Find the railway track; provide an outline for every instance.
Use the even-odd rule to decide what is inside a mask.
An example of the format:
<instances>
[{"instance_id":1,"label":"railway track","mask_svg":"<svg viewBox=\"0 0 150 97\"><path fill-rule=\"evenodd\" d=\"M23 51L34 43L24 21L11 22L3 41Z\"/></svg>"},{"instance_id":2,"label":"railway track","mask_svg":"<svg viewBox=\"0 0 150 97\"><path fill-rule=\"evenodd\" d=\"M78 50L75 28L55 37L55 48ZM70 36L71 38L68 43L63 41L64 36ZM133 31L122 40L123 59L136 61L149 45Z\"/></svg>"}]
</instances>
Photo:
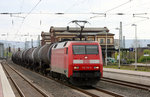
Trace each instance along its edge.
<instances>
[{"instance_id":1,"label":"railway track","mask_svg":"<svg viewBox=\"0 0 150 97\"><path fill-rule=\"evenodd\" d=\"M20 73L6 63L2 62L2 66L7 76L11 81L13 84L13 85L17 91L17 93L18 91L17 96L22 97L48 97L52 96L48 94L44 91L34 84L28 79Z\"/></svg>"},{"instance_id":2,"label":"railway track","mask_svg":"<svg viewBox=\"0 0 150 97\"><path fill-rule=\"evenodd\" d=\"M57 79L55 79L49 76L44 76L41 74L30 70L32 72L39 75L40 76L45 78L49 80L53 80L59 83L71 88L80 92L88 96L95 97L124 97L124 96L110 91L98 88L99 87L89 87L85 88L81 87L77 87L67 83L59 80ZM24 68L18 65L20 67L26 70L29 70L29 69ZM13 68L12 66L11 68Z\"/></svg>"},{"instance_id":3,"label":"railway track","mask_svg":"<svg viewBox=\"0 0 150 97\"><path fill-rule=\"evenodd\" d=\"M145 91L150 91L150 86L148 85L140 84L132 82L131 82L120 80L109 78L104 77L100 80L103 81L108 82L116 84L130 87L138 89L147 90Z\"/></svg>"},{"instance_id":4,"label":"railway track","mask_svg":"<svg viewBox=\"0 0 150 97\"><path fill-rule=\"evenodd\" d=\"M94 86L93 88L98 91L108 94L115 97L124 97L124 96L110 91L98 88Z\"/></svg>"},{"instance_id":5,"label":"railway track","mask_svg":"<svg viewBox=\"0 0 150 97\"><path fill-rule=\"evenodd\" d=\"M94 86L93 88L93 86L87 87L78 87L70 85L71 84L64 83L58 80L51 78L47 77L50 79L57 81L57 82L65 85L76 90L81 92L87 95L94 97L124 97L124 96L110 91L102 89L99 88Z\"/></svg>"}]
</instances>

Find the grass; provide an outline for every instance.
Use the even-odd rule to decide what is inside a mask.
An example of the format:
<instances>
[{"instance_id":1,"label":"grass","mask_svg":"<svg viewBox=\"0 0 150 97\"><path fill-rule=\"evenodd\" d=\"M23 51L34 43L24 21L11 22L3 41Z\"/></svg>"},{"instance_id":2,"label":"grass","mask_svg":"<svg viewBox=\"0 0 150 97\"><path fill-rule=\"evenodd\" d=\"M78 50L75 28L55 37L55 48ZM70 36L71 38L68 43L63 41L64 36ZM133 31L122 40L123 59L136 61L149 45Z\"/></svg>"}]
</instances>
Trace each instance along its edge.
<instances>
[{"instance_id":1,"label":"grass","mask_svg":"<svg viewBox=\"0 0 150 97\"><path fill-rule=\"evenodd\" d=\"M131 65L121 65L120 68L122 70L135 70L135 66ZM150 72L150 66L138 66L137 69L137 71L141 71ZM118 65L109 65L105 66L105 65L102 67L107 68L111 68L118 69Z\"/></svg>"}]
</instances>

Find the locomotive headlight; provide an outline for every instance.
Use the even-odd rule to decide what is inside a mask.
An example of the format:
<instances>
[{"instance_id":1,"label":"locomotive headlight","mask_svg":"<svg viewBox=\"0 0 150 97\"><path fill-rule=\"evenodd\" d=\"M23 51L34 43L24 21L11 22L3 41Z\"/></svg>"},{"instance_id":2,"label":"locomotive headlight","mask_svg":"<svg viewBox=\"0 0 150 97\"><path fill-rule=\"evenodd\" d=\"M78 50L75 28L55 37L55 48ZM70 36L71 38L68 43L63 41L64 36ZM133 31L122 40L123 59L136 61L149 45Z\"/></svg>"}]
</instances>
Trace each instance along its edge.
<instances>
[{"instance_id":1,"label":"locomotive headlight","mask_svg":"<svg viewBox=\"0 0 150 97\"><path fill-rule=\"evenodd\" d=\"M99 69L99 67L98 66L94 66L94 69Z\"/></svg>"},{"instance_id":2,"label":"locomotive headlight","mask_svg":"<svg viewBox=\"0 0 150 97\"><path fill-rule=\"evenodd\" d=\"M79 69L79 67L77 66L75 66L74 69Z\"/></svg>"}]
</instances>

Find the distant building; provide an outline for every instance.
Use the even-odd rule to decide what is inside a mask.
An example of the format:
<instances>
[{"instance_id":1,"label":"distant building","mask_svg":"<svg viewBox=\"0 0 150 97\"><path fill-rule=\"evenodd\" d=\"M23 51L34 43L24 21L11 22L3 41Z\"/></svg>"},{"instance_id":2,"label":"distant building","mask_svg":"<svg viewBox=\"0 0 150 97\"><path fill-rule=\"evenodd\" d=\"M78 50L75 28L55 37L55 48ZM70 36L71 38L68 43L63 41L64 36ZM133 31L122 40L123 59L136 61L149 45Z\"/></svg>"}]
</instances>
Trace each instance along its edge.
<instances>
[{"instance_id":1,"label":"distant building","mask_svg":"<svg viewBox=\"0 0 150 97\"><path fill-rule=\"evenodd\" d=\"M106 40L106 35L107 37L107 56L110 57L111 57L113 53L114 54L115 51L114 46L114 34L110 33L109 32L108 28L104 27L100 28L90 27L86 27L88 28L83 28L82 35L84 35L84 38L82 39L94 41L98 41L100 44L102 48L102 52L105 59ZM71 40L76 37L80 34L81 28L73 27L55 27L51 26L49 32L42 32L41 35L42 39L41 41L41 45L48 44L52 43L69 39ZM78 40L80 39L75 39Z\"/></svg>"},{"instance_id":2,"label":"distant building","mask_svg":"<svg viewBox=\"0 0 150 97\"><path fill-rule=\"evenodd\" d=\"M29 48L30 48L29 45L30 41L25 41L25 50Z\"/></svg>"},{"instance_id":3,"label":"distant building","mask_svg":"<svg viewBox=\"0 0 150 97\"><path fill-rule=\"evenodd\" d=\"M4 44L2 43L0 43L0 58L4 58Z\"/></svg>"}]
</instances>

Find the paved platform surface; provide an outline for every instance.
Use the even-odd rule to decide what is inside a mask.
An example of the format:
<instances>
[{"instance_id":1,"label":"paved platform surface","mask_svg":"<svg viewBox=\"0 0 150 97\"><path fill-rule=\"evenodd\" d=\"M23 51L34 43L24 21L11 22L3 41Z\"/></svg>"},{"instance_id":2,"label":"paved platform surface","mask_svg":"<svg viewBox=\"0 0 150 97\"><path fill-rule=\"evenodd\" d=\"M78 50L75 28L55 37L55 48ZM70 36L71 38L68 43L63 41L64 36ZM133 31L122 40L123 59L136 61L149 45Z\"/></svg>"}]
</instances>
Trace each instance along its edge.
<instances>
[{"instance_id":1,"label":"paved platform surface","mask_svg":"<svg viewBox=\"0 0 150 97\"><path fill-rule=\"evenodd\" d=\"M146 64L140 63L136 63L137 66L150 66L150 64ZM134 63L130 65L135 65L135 63Z\"/></svg>"},{"instance_id":2,"label":"paved platform surface","mask_svg":"<svg viewBox=\"0 0 150 97\"><path fill-rule=\"evenodd\" d=\"M113 72L126 74L133 75L141 76L150 77L150 72L145 72L139 71L125 70L117 69L107 68L102 69L107 72Z\"/></svg>"},{"instance_id":3,"label":"paved platform surface","mask_svg":"<svg viewBox=\"0 0 150 97\"><path fill-rule=\"evenodd\" d=\"M0 78L0 97L3 97L2 85L1 80Z\"/></svg>"},{"instance_id":4,"label":"paved platform surface","mask_svg":"<svg viewBox=\"0 0 150 97\"><path fill-rule=\"evenodd\" d=\"M137 71L125 70L115 69L107 68L103 68L104 71L103 76L106 77L115 79L127 81L132 82L143 84L148 85L150 85L150 72L145 72Z\"/></svg>"},{"instance_id":5,"label":"paved platform surface","mask_svg":"<svg viewBox=\"0 0 150 97\"><path fill-rule=\"evenodd\" d=\"M12 89L6 76L3 70L1 63L0 64L0 97L15 97L15 95Z\"/></svg>"}]
</instances>

